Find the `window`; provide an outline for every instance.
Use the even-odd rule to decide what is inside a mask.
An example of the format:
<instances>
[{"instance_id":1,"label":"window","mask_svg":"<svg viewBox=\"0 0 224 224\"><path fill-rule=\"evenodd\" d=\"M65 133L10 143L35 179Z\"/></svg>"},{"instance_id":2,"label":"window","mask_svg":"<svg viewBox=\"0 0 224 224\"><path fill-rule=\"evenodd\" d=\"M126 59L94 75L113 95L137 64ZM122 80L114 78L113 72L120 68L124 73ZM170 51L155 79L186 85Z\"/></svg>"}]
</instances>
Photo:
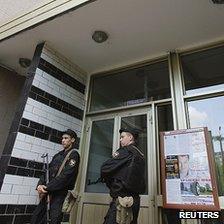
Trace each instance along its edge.
<instances>
[{"instance_id":1,"label":"window","mask_svg":"<svg viewBox=\"0 0 224 224\"><path fill-rule=\"evenodd\" d=\"M151 101L168 98L172 95L170 93L169 72L168 65L167 61L164 61L138 68L120 72L114 74L102 76L96 76L92 77L91 81L92 85L91 94L91 98L90 111L96 111L111 108L131 105Z\"/></svg>"},{"instance_id":2,"label":"window","mask_svg":"<svg viewBox=\"0 0 224 224\"><path fill-rule=\"evenodd\" d=\"M181 58L182 67L185 84L186 93L187 95L197 93L199 93L211 90L224 90L224 47L218 47L211 49L202 51L183 56Z\"/></svg>"},{"instance_id":3,"label":"window","mask_svg":"<svg viewBox=\"0 0 224 224\"><path fill-rule=\"evenodd\" d=\"M173 125L172 108L171 104L167 104L169 105L162 105L157 107L158 126L158 132L165 131L169 131L174 129ZM180 224L181 222L178 216L178 210L172 209L162 209L162 215L163 213L162 222L164 224Z\"/></svg>"},{"instance_id":4,"label":"window","mask_svg":"<svg viewBox=\"0 0 224 224\"><path fill-rule=\"evenodd\" d=\"M89 156L87 174L86 181L86 185L85 192L104 193L108 193L109 189L103 183L98 181L100 177L100 169L103 162L110 158L112 154L113 136L114 123L114 119L109 119L107 120L93 121L92 125L92 129L89 150Z\"/></svg>"},{"instance_id":5,"label":"window","mask_svg":"<svg viewBox=\"0 0 224 224\"><path fill-rule=\"evenodd\" d=\"M218 190L220 196L224 196L224 166L223 168L224 162L224 154L223 150L224 142L224 118L223 114L224 108L224 96L220 96L222 97L217 97L206 99L188 102L188 107L190 126L191 128L196 127L208 127L211 135L213 146L213 150L216 166L216 170Z\"/></svg>"},{"instance_id":6,"label":"window","mask_svg":"<svg viewBox=\"0 0 224 224\"><path fill-rule=\"evenodd\" d=\"M216 175L217 179L218 191L219 196L224 196L224 155L223 151L224 137L224 118L223 114L224 108L224 96L219 96L221 97L217 97L188 102L188 108L190 127L200 127L207 126L210 132L211 136L214 156L215 164ZM223 209L220 213L220 218L217 220L201 220L202 224L213 224L222 223L224 220L224 213Z\"/></svg>"}]
</instances>

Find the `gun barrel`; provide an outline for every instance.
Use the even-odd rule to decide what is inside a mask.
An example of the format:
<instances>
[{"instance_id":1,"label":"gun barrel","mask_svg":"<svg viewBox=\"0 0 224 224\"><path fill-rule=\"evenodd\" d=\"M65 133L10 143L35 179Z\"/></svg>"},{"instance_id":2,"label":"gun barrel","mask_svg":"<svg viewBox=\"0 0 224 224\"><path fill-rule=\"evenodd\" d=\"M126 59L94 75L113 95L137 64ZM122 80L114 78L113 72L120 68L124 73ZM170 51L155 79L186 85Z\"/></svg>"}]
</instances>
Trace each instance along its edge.
<instances>
[{"instance_id":1,"label":"gun barrel","mask_svg":"<svg viewBox=\"0 0 224 224\"><path fill-rule=\"evenodd\" d=\"M41 158L43 158L44 167L45 173L46 185L49 181L49 158L48 153L46 153L42 155ZM47 223L50 223L50 214L49 216L50 210L50 198L48 194L47 196Z\"/></svg>"}]
</instances>

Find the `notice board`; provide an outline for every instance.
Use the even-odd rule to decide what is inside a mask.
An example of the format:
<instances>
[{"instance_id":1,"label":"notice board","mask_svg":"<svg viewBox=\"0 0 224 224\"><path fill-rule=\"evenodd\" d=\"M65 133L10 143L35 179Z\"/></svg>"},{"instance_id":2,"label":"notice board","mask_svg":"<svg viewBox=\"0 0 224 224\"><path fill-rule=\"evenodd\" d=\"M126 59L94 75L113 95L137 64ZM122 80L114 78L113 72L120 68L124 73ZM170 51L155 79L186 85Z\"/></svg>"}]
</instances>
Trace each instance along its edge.
<instances>
[{"instance_id":1,"label":"notice board","mask_svg":"<svg viewBox=\"0 0 224 224\"><path fill-rule=\"evenodd\" d=\"M163 206L167 208L193 210L206 210L215 211L220 210L218 201L218 197L216 179L214 167L213 151L211 145L211 139L207 128L194 128L192 129L188 129L163 132L160 133L161 153L162 195L163 193Z\"/></svg>"}]
</instances>

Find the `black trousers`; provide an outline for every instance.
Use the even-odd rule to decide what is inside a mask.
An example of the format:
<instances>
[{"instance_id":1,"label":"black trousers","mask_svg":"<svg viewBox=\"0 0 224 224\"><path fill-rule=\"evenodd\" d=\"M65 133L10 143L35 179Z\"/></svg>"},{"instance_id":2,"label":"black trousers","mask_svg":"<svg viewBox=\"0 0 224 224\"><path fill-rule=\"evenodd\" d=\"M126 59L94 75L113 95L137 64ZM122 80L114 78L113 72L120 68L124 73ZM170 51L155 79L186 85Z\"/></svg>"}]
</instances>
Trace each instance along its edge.
<instances>
[{"instance_id":1,"label":"black trousers","mask_svg":"<svg viewBox=\"0 0 224 224\"><path fill-rule=\"evenodd\" d=\"M50 204L50 210L49 214L50 218L50 224L61 224L61 222L63 218L62 207L65 197L65 195L55 195L51 197ZM46 199L42 199L35 210L31 219L31 224L48 224L47 221L47 206Z\"/></svg>"},{"instance_id":2,"label":"black trousers","mask_svg":"<svg viewBox=\"0 0 224 224\"><path fill-rule=\"evenodd\" d=\"M116 219L116 200L113 200L110 204L110 208L109 208L107 213L104 219L104 223L102 224L117 224ZM138 196L136 197L134 197L134 202L132 208L133 215L133 219L131 223L132 224L137 224L137 222L140 206L140 197Z\"/></svg>"}]
</instances>

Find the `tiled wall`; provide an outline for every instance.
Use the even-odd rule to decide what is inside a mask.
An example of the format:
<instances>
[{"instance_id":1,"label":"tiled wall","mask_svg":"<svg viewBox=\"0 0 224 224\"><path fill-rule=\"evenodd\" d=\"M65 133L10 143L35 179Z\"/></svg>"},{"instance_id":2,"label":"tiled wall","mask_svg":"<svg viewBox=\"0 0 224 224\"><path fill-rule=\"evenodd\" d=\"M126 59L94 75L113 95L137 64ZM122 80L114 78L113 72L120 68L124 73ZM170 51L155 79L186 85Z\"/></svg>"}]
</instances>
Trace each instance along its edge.
<instances>
[{"instance_id":1,"label":"tiled wall","mask_svg":"<svg viewBox=\"0 0 224 224\"><path fill-rule=\"evenodd\" d=\"M0 193L0 223L29 223L30 217L33 210L38 202L37 192L35 190L38 179L43 173L43 162L41 156L44 153L48 152L51 157L61 149L60 141L62 132L68 128L75 130L78 135L78 140L75 147L79 148L79 141L81 134L83 114L85 103L85 92L86 76L78 67L72 64L61 55L45 46L42 51L30 86L27 87L28 95L21 117L17 129L18 131L9 157L6 164L6 170ZM10 151L8 148L4 151Z\"/></svg>"}]
</instances>

